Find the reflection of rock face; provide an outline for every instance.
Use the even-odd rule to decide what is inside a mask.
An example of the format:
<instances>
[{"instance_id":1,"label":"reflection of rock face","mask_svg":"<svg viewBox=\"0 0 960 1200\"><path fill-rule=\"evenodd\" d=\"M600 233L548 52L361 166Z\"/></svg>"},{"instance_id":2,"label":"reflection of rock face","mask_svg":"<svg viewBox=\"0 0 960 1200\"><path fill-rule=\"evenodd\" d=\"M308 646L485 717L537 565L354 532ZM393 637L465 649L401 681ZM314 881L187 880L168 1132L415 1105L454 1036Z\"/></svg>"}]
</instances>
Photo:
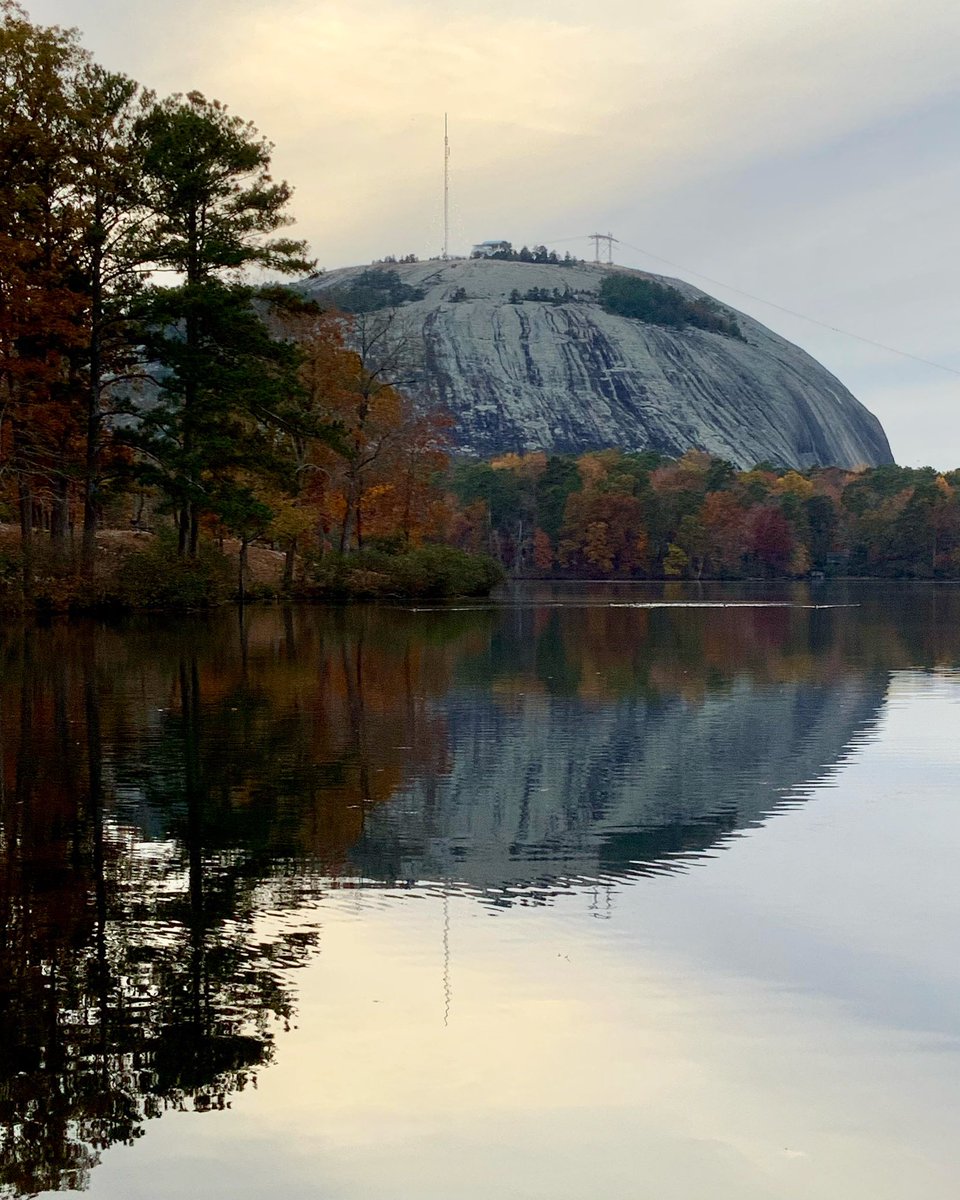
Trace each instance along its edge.
<instances>
[{"instance_id":1,"label":"reflection of rock face","mask_svg":"<svg viewBox=\"0 0 960 1200\"><path fill-rule=\"evenodd\" d=\"M759 608L648 611L609 604L610 589L583 586L559 606L550 587L540 601L501 609L368 607L257 611L123 629L88 625L0 630L0 1106L0 1196L81 1187L107 1145L132 1140L164 1109L221 1109L272 1060L275 1033L294 1012L290 970L312 955L318 929L300 917L328 889L360 873L375 885L428 877L490 890L518 882L607 877L669 867L672 854L701 850L769 813L784 794L831 769L853 737L877 717L890 666L957 659L960 598L953 590L907 593L892 611Z\"/></svg>"},{"instance_id":2,"label":"reflection of rock face","mask_svg":"<svg viewBox=\"0 0 960 1200\"><path fill-rule=\"evenodd\" d=\"M851 680L826 687L798 684L762 686L741 677L726 691L711 694L697 706L676 698L652 703L637 698L594 709L576 699L536 697L518 700L511 711L470 690L459 690L446 701L453 754L450 773L439 779L416 780L393 803L372 814L356 860L364 871L383 878L454 880L485 889L507 884L631 873L679 851L703 850L725 834L761 820L786 793L829 770L858 731L873 722L882 703L886 684Z\"/></svg>"},{"instance_id":3,"label":"reflection of rock face","mask_svg":"<svg viewBox=\"0 0 960 1200\"><path fill-rule=\"evenodd\" d=\"M424 298L402 306L403 321L425 339L426 385L456 419L455 437L460 448L482 456L538 449L575 453L608 446L678 455L691 448L706 450L745 468L764 460L792 466L835 465L847 467L893 462L881 425L839 381L809 355L750 318L737 314L745 341L693 328L673 329L616 316L601 309L595 297L607 268L590 265L557 266L481 260L391 266L408 287L422 290ZM350 268L329 273L303 286L318 299L351 286L366 268ZM574 298L558 304L541 301L509 302L513 291L525 294L532 289L570 291ZM705 295L687 284L668 279L690 299Z\"/></svg>"}]
</instances>

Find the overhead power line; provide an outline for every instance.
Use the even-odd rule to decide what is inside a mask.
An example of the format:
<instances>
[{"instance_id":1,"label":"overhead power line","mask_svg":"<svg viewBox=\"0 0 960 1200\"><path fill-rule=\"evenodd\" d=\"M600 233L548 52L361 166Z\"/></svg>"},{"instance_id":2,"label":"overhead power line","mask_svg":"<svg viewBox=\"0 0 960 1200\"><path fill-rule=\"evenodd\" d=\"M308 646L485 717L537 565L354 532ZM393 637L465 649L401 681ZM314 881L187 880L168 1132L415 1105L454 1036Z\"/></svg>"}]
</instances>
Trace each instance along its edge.
<instances>
[{"instance_id":1,"label":"overhead power line","mask_svg":"<svg viewBox=\"0 0 960 1200\"><path fill-rule=\"evenodd\" d=\"M616 239L620 245L681 272L698 278L736 294L827 330L910 360L959 376L960 369L924 357L850 331L787 307L675 262L621 239ZM597 235L580 235L579 238L554 239L553 242L562 242L593 239Z\"/></svg>"}]
</instances>

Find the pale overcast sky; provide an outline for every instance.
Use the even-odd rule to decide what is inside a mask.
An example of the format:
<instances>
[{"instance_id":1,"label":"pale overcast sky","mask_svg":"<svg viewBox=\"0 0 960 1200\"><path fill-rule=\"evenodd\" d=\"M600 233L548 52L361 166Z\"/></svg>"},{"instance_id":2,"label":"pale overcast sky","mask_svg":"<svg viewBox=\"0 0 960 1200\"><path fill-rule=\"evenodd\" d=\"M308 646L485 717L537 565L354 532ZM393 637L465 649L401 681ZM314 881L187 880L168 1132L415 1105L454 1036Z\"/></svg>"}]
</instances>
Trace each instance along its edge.
<instances>
[{"instance_id":1,"label":"pale overcast sky","mask_svg":"<svg viewBox=\"0 0 960 1200\"><path fill-rule=\"evenodd\" d=\"M275 171L294 185L298 228L326 269L412 251L425 258L442 249L442 113L450 112L453 186L451 252L467 252L473 242L496 236L590 255L587 241L560 241L602 229L621 238L616 261L689 279L803 346L835 373L882 420L899 463L960 466L960 355L956 274L960 248L960 4L940 0L357 0L26 0L33 20L78 26L96 57L162 93L199 89L252 121L276 144ZM700 278L693 271L845 330L952 368L953 374L839 335ZM686 268L668 268L650 253Z\"/></svg>"}]
</instances>

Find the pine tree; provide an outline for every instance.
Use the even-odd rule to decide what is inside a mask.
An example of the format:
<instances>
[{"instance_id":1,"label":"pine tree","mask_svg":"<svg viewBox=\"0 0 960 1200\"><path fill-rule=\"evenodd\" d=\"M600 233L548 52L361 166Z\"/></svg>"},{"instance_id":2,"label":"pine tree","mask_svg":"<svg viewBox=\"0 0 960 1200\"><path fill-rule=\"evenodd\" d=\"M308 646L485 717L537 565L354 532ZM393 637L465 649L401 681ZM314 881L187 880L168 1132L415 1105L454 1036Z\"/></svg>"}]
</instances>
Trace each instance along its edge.
<instances>
[{"instance_id":1,"label":"pine tree","mask_svg":"<svg viewBox=\"0 0 960 1200\"><path fill-rule=\"evenodd\" d=\"M79 265L79 283L86 298L83 376L84 449L82 467L84 511L82 559L88 575L93 568L107 445L105 426L116 386L134 366L136 332L130 320L130 304L142 287L143 268L142 221L145 214L140 183L142 148L136 124L153 100L135 81L87 61L74 84L70 150L76 166L82 252Z\"/></svg>"},{"instance_id":2,"label":"pine tree","mask_svg":"<svg viewBox=\"0 0 960 1200\"><path fill-rule=\"evenodd\" d=\"M311 270L302 242L270 236L286 225L291 188L269 176L271 148L252 125L229 113L224 106L195 92L156 104L137 126L144 143L143 168L145 198L153 219L143 254L158 269L176 272L182 280L175 286L151 288L141 308L148 354L159 366L157 402L144 414L136 441L147 457L149 474L164 489L178 516L180 554L196 555L201 515L235 508L229 493L231 473L242 461L256 460L262 435L285 370L293 369L289 348L270 339L253 306L254 291L244 283L245 269L255 265L286 274Z\"/></svg>"}]
</instances>

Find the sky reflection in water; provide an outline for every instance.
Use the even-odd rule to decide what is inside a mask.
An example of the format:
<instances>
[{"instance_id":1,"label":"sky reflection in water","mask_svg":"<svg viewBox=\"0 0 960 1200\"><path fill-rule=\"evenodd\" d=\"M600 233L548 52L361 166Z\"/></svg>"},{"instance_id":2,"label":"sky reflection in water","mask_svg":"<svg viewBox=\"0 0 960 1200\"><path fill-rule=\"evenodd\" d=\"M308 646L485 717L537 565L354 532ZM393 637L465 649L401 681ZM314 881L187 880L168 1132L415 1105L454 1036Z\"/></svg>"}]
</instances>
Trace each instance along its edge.
<instances>
[{"instance_id":1,"label":"sky reflection in water","mask_svg":"<svg viewBox=\"0 0 960 1200\"><path fill-rule=\"evenodd\" d=\"M657 1197L953 1197L960 1160L956 1150L960 892L956 875L960 596L951 589L872 587L763 596L800 603L863 603L857 608L642 609L610 606L691 596L604 588L572 607L551 587L501 611L255 611L240 631L232 615L168 625L7 630L2 636L2 981L0 985L0 1195L86 1185L94 1197L225 1196L561 1198L613 1193Z\"/></svg>"}]
</instances>

